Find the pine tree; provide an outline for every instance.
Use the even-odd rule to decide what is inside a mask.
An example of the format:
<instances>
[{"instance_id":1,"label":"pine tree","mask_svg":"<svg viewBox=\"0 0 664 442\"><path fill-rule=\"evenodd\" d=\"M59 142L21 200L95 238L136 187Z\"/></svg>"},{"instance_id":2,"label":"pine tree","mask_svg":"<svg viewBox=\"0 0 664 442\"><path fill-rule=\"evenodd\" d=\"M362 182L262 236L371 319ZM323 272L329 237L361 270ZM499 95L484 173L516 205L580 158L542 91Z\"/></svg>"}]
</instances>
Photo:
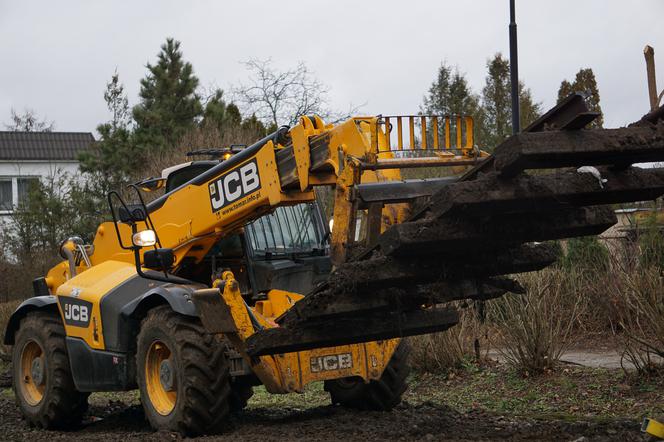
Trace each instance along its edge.
<instances>
[{"instance_id":1,"label":"pine tree","mask_svg":"<svg viewBox=\"0 0 664 442\"><path fill-rule=\"evenodd\" d=\"M226 117L229 124L236 125L240 125L242 121L241 113L237 105L231 103L226 106Z\"/></svg>"},{"instance_id":2,"label":"pine tree","mask_svg":"<svg viewBox=\"0 0 664 442\"><path fill-rule=\"evenodd\" d=\"M586 97L586 102L590 111L599 113L601 115L588 127L595 128L603 128L603 114L600 103L600 96L594 72L591 68L582 68L577 72L573 84L566 80L562 80L558 93L558 102L562 101L566 97L575 92L580 93Z\"/></svg>"},{"instance_id":3,"label":"pine tree","mask_svg":"<svg viewBox=\"0 0 664 442\"><path fill-rule=\"evenodd\" d=\"M592 123L590 127L599 128L603 128L603 115L600 104L600 97L595 75L591 68L584 68L586 69L581 69L577 72L574 83L575 89L576 90L584 94L590 111L600 113L600 116Z\"/></svg>"},{"instance_id":4,"label":"pine tree","mask_svg":"<svg viewBox=\"0 0 664 442\"><path fill-rule=\"evenodd\" d=\"M200 98L196 93L199 82L198 78L194 75L192 65L184 61L180 49L180 42L169 37L158 55L158 60L155 65L147 64L148 72L147 76L141 80L140 98L141 102L133 108L133 116L136 123L135 138L138 145L144 150L155 149L167 149L173 146L186 131L194 127L203 110Z\"/></svg>"},{"instance_id":5,"label":"pine tree","mask_svg":"<svg viewBox=\"0 0 664 442\"><path fill-rule=\"evenodd\" d=\"M202 126L209 126L211 125L221 129L226 124L227 112L226 113L227 106L225 101L223 98L223 92L221 89L217 89L207 101L203 114Z\"/></svg>"},{"instance_id":6,"label":"pine tree","mask_svg":"<svg viewBox=\"0 0 664 442\"><path fill-rule=\"evenodd\" d=\"M519 80L519 97L520 119L520 126L522 131L525 128L541 116L542 113L541 104L533 100L531 90L525 86L523 82ZM510 111L510 122L511 120L511 109ZM510 124L510 130L511 128L511 122Z\"/></svg>"},{"instance_id":7,"label":"pine tree","mask_svg":"<svg viewBox=\"0 0 664 442\"><path fill-rule=\"evenodd\" d=\"M485 85L482 91L482 102L484 113L484 120L482 126L484 134L483 140L486 145L482 146L491 150L506 138L511 135L511 110L509 66L508 60L503 58L501 53L497 53L492 59L487 62L487 73Z\"/></svg>"},{"instance_id":8,"label":"pine tree","mask_svg":"<svg viewBox=\"0 0 664 442\"><path fill-rule=\"evenodd\" d=\"M464 75L456 68L453 69L444 62L439 68L437 78L431 85L427 94L424 98L422 109L426 114L445 115L469 115L473 116L478 112L479 106L479 97L471 91L466 79Z\"/></svg>"},{"instance_id":9,"label":"pine tree","mask_svg":"<svg viewBox=\"0 0 664 442\"><path fill-rule=\"evenodd\" d=\"M212 126L222 131L242 125L242 118L238 107L233 103L226 103L223 97L223 92L221 89L217 89L209 99L206 104L201 125L203 127Z\"/></svg>"},{"instance_id":10,"label":"pine tree","mask_svg":"<svg viewBox=\"0 0 664 442\"><path fill-rule=\"evenodd\" d=\"M482 92L482 120L480 130L481 147L490 151L512 134L511 90L510 69L509 61L503 57L501 53L497 53L494 57L487 62L487 71L486 82ZM519 80L519 93L520 125L522 129L526 127L541 115L541 104L534 101L530 89L525 86L523 82Z\"/></svg>"},{"instance_id":11,"label":"pine tree","mask_svg":"<svg viewBox=\"0 0 664 442\"><path fill-rule=\"evenodd\" d=\"M574 92L573 84L566 80L563 80L559 88L558 95L557 103L559 103L569 96L571 94Z\"/></svg>"},{"instance_id":12,"label":"pine tree","mask_svg":"<svg viewBox=\"0 0 664 442\"><path fill-rule=\"evenodd\" d=\"M241 124L241 129L249 133L255 134L256 138L264 138L267 134L267 130L265 125L257 118L255 114L253 114L249 117L244 119Z\"/></svg>"},{"instance_id":13,"label":"pine tree","mask_svg":"<svg viewBox=\"0 0 664 442\"><path fill-rule=\"evenodd\" d=\"M461 115L474 117L476 121L481 120L481 111L479 103L479 98L470 88L464 74L460 72L458 68L452 68L444 62L439 66L437 77L431 85L427 94L424 98L421 108L422 112L426 114L437 115ZM450 135L451 139L456 139L455 129L453 126ZM442 137L443 133L442 124L439 129Z\"/></svg>"}]
</instances>

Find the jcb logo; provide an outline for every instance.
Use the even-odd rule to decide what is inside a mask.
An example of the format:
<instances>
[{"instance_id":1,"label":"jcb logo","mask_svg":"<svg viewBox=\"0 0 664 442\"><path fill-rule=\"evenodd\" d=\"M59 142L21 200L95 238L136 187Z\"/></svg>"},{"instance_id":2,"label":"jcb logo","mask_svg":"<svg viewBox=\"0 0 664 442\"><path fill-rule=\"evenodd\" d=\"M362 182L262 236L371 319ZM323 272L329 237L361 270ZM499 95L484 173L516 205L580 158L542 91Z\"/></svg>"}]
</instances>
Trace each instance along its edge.
<instances>
[{"instance_id":1,"label":"jcb logo","mask_svg":"<svg viewBox=\"0 0 664 442\"><path fill-rule=\"evenodd\" d=\"M89 318L88 315L88 308L85 306L74 305L70 304L65 304L65 318L70 320L77 321L87 322Z\"/></svg>"},{"instance_id":2,"label":"jcb logo","mask_svg":"<svg viewBox=\"0 0 664 442\"><path fill-rule=\"evenodd\" d=\"M310 364L311 372L316 373L323 371L328 371L352 368L353 364L352 361L352 355L349 353L343 353L341 354L329 355L310 358Z\"/></svg>"},{"instance_id":3,"label":"jcb logo","mask_svg":"<svg viewBox=\"0 0 664 442\"><path fill-rule=\"evenodd\" d=\"M65 322L68 325L87 328L89 324L92 305L90 302L78 299L60 296L59 299Z\"/></svg>"},{"instance_id":4,"label":"jcb logo","mask_svg":"<svg viewBox=\"0 0 664 442\"><path fill-rule=\"evenodd\" d=\"M212 208L214 213L229 204L260 189L260 179L256 161L255 159L239 167L228 172L221 177L209 184L209 189Z\"/></svg>"}]
</instances>

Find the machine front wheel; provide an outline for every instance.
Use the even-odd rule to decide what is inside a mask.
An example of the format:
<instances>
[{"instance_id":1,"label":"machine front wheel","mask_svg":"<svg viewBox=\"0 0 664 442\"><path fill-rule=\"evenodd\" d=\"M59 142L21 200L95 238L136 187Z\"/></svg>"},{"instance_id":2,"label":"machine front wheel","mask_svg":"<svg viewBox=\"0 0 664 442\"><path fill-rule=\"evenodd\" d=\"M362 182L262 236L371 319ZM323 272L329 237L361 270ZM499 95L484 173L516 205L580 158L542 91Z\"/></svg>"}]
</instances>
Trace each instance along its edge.
<instances>
[{"instance_id":1,"label":"machine front wheel","mask_svg":"<svg viewBox=\"0 0 664 442\"><path fill-rule=\"evenodd\" d=\"M29 313L22 320L17 332L12 354L13 376L13 387L18 405L29 424L48 429L66 429L79 424L88 406L87 400L88 394L77 391L73 381L66 346L65 331L60 319L56 314L40 311L34 311Z\"/></svg>"},{"instance_id":2,"label":"machine front wheel","mask_svg":"<svg viewBox=\"0 0 664 442\"><path fill-rule=\"evenodd\" d=\"M160 306L149 311L141 326L137 344L137 378L145 414L152 427L158 430L176 431L189 436L218 433L223 429L230 411L232 402L230 367L222 342L206 331L198 319L182 315L172 311L169 306Z\"/></svg>"},{"instance_id":3,"label":"machine front wheel","mask_svg":"<svg viewBox=\"0 0 664 442\"><path fill-rule=\"evenodd\" d=\"M402 340L399 344L380 379L366 383L360 378L344 378L325 382L324 389L330 393L332 403L341 405L350 408L362 410L389 411L401 402L401 398L407 387L407 377L410 372L410 367L408 363L408 356L410 348L407 342Z\"/></svg>"}]
</instances>

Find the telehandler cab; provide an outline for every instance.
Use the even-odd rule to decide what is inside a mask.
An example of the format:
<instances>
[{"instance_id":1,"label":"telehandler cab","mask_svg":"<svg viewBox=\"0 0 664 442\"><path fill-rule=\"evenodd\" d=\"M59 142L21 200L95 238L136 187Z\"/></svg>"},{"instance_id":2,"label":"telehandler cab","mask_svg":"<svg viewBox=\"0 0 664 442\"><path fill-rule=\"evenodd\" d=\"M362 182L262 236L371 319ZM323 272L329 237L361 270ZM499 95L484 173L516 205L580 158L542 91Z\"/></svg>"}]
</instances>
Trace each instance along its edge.
<instances>
[{"instance_id":1,"label":"telehandler cab","mask_svg":"<svg viewBox=\"0 0 664 442\"><path fill-rule=\"evenodd\" d=\"M664 194L664 170L631 168L636 161L664 161L664 129L659 114L647 116L634 127L610 130L581 130L595 118L580 95L572 95L520 134L505 141L491 156L474 146L472 118L444 116L383 116L355 117L336 125L325 124L318 116L302 117L296 127L284 127L247 148L216 152L220 160L196 161L166 169L161 177L130 186L135 201L128 203L115 191L108 195L113 220L99 225L92 245L70 237L60 247L64 260L34 282L35 296L22 303L8 322L4 343L13 346L13 385L18 403L27 421L48 428L75 425L85 413L89 392L139 389L146 416L152 426L192 435L221 431L230 412L245 407L255 385L263 384L269 393L301 392L311 382L324 381L334 403L361 409L391 410L406 389L408 347L401 337L447 330L459 321L450 300L487 300L524 289L506 275L540 269L556 261L554 249L540 241L599 233L617 221L608 204L653 199ZM331 231L316 201L315 187L334 186L333 227ZM435 172L431 179L402 179L402 170L425 167ZM163 188L166 193L145 205L140 191ZM594 165L605 181L573 169L557 169ZM526 169L555 169L549 173L527 174Z\"/></svg>"}]
</instances>

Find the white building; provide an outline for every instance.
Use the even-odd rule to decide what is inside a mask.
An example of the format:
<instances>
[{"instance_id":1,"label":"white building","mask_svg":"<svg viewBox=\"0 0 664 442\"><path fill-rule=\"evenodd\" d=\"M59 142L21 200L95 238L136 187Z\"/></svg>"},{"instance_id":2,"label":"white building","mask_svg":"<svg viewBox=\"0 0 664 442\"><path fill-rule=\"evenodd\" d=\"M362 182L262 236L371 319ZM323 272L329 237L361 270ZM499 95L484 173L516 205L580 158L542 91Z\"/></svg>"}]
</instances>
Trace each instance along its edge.
<instances>
[{"instance_id":1,"label":"white building","mask_svg":"<svg viewBox=\"0 0 664 442\"><path fill-rule=\"evenodd\" d=\"M0 131L0 219L10 216L15 207L26 197L30 187L31 180L41 179L63 173L73 175L78 173L79 163L78 159L79 153L90 148L95 139L91 133L79 132L18 132Z\"/></svg>"}]
</instances>

